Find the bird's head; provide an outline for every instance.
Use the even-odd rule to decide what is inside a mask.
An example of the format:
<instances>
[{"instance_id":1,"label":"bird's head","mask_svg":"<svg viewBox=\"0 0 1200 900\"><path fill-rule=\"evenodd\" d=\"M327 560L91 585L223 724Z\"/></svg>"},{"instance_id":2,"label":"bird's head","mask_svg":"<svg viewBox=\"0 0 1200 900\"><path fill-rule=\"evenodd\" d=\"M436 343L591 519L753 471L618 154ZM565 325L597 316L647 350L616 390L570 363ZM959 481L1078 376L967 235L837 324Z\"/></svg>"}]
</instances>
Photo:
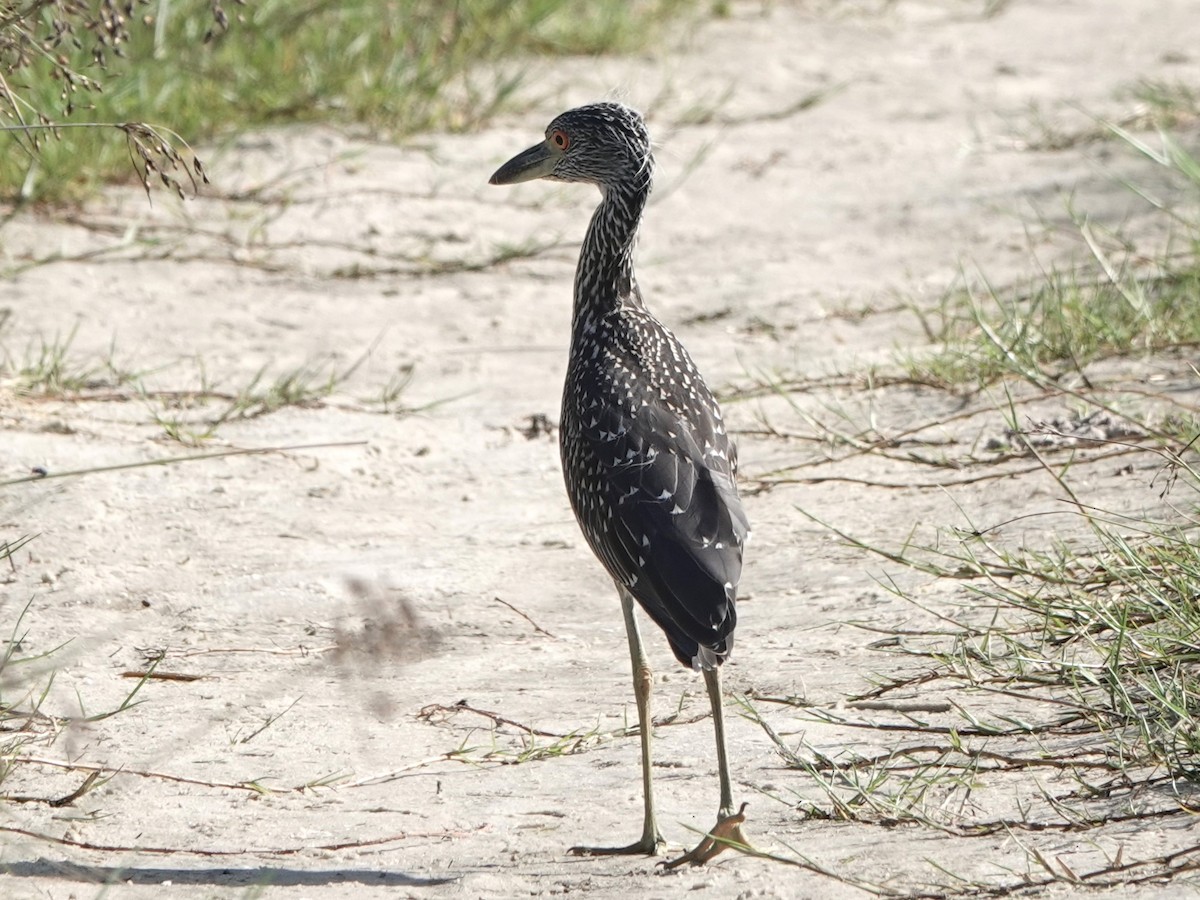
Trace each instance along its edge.
<instances>
[{"instance_id":1,"label":"bird's head","mask_svg":"<svg viewBox=\"0 0 1200 900\"><path fill-rule=\"evenodd\" d=\"M618 103L605 102L579 107L560 114L548 126L544 140L515 156L493 174L489 183L500 185L512 184L539 178L561 181L592 183L604 189L617 185L648 186L653 167L653 160L648 132L641 116L637 111Z\"/></svg>"}]
</instances>

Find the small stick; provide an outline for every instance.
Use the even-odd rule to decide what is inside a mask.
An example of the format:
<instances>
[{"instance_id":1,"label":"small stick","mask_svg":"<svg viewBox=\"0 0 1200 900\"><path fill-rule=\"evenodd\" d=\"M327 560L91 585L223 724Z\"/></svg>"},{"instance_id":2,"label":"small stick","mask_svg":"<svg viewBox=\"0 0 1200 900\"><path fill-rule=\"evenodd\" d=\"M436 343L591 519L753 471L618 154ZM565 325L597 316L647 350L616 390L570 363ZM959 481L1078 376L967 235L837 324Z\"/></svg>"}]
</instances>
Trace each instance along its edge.
<instances>
[{"instance_id":1,"label":"small stick","mask_svg":"<svg viewBox=\"0 0 1200 900\"><path fill-rule=\"evenodd\" d=\"M0 488L30 482L115 471L237 456L253 455L325 448L357 446L365 445L367 441L355 441L335 442L272 447L239 449L171 457L59 472L42 473L4 481L0 481Z\"/></svg>"},{"instance_id":2,"label":"small stick","mask_svg":"<svg viewBox=\"0 0 1200 900\"><path fill-rule=\"evenodd\" d=\"M13 834L61 845L104 852L139 853L166 855L192 855L206 857L285 856L318 851L336 851L374 846L418 838L445 838L466 836L467 831L447 829L423 832L404 832L383 837L334 844L277 848L250 848L238 850L216 849L206 849L113 845L98 844L57 837L16 827L0 826L0 833Z\"/></svg>"},{"instance_id":3,"label":"small stick","mask_svg":"<svg viewBox=\"0 0 1200 900\"><path fill-rule=\"evenodd\" d=\"M536 631L556 640L556 636L552 634L540 626L527 614L518 608L499 597L493 597L496 602L500 603L519 615L531 624Z\"/></svg>"},{"instance_id":4,"label":"small stick","mask_svg":"<svg viewBox=\"0 0 1200 900\"><path fill-rule=\"evenodd\" d=\"M847 701L844 705L848 708L861 710L890 711L905 713L914 712L940 713L952 711L953 705L946 701L894 701L865 699Z\"/></svg>"},{"instance_id":5,"label":"small stick","mask_svg":"<svg viewBox=\"0 0 1200 900\"><path fill-rule=\"evenodd\" d=\"M463 710L483 716L500 725L509 725L531 735L561 739L569 738L569 735L539 730L502 716L497 713L472 707L464 702L460 702L448 707L441 704L431 704L424 707L418 712L418 718L430 721L434 713L452 713Z\"/></svg>"},{"instance_id":6,"label":"small stick","mask_svg":"<svg viewBox=\"0 0 1200 900\"><path fill-rule=\"evenodd\" d=\"M163 672L159 672L152 670L144 670L142 671L125 671L121 673L120 677L125 678L130 678L190 682L204 679L209 676L178 673Z\"/></svg>"},{"instance_id":7,"label":"small stick","mask_svg":"<svg viewBox=\"0 0 1200 900\"><path fill-rule=\"evenodd\" d=\"M212 654L262 654L288 656L305 656L333 652L339 648L335 643L311 648L302 645L296 648L258 647L230 647L198 648L164 651L169 652L172 657L178 658Z\"/></svg>"},{"instance_id":8,"label":"small stick","mask_svg":"<svg viewBox=\"0 0 1200 900\"><path fill-rule=\"evenodd\" d=\"M257 794L270 793L301 792L307 790L307 785L289 786L276 789L263 787L252 781L232 782L209 781L161 772L82 763L73 763L29 756L17 756L12 759L13 764L28 764L52 767L70 771L79 771L100 773L109 771L113 775L127 775L184 784L190 784L210 788L249 791Z\"/></svg>"}]
</instances>

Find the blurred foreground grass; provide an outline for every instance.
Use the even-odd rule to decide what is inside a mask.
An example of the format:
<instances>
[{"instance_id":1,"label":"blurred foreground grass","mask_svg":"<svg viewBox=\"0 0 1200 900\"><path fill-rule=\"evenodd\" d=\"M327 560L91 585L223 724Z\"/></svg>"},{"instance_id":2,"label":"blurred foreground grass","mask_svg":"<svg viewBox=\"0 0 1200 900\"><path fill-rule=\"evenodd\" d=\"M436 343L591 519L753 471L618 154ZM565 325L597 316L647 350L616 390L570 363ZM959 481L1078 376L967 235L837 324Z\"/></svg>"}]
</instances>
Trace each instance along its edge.
<instances>
[{"instance_id":1,"label":"blurred foreground grass","mask_svg":"<svg viewBox=\"0 0 1200 900\"><path fill-rule=\"evenodd\" d=\"M360 125L373 134L394 137L435 129L462 130L479 126L514 96L530 56L628 52L649 45L697 6L687 0L636 0L626 3L590 3L583 0L314 0L257 0L228 8L230 27L210 41L214 5L208 0L157 0L133 8L144 20L132 24L123 60L107 54L108 71L96 65L86 39L72 49L68 41L51 49L76 71L103 84L103 91L66 88L55 72L54 60L34 55L13 74L14 51L0 52L10 91L28 103L24 121L36 122L35 110L57 123L143 121L171 130L189 142L210 140L265 124L316 121ZM85 193L101 181L132 174L126 141L109 129L72 128L40 134L40 152L31 155L25 133L8 131L0 141L0 198L65 199ZM54 32L50 11L43 10L23 20L30 33L43 42ZM14 124L7 109L0 125ZM13 27L11 18L4 19L0 31Z\"/></svg>"}]
</instances>

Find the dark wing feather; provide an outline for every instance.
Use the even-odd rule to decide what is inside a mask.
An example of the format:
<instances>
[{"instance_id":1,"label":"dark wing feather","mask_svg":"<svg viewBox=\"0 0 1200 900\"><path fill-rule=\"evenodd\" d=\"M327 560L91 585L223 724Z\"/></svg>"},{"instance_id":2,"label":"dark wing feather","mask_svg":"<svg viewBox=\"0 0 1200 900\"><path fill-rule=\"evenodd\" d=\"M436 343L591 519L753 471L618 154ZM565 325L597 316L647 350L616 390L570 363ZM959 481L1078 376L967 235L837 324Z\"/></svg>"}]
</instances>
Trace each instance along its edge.
<instances>
[{"instance_id":1,"label":"dark wing feather","mask_svg":"<svg viewBox=\"0 0 1200 900\"><path fill-rule=\"evenodd\" d=\"M617 405L598 409L581 436L591 458L597 462L612 514L604 530L608 539L604 551L594 547L611 572L638 600L667 635L675 655L686 665L711 667L730 653L736 620L735 597L741 569L743 544L749 530L734 484L731 444L709 414L691 426L664 405L645 405L630 415ZM697 433L705 442L704 448L697 442Z\"/></svg>"}]
</instances>

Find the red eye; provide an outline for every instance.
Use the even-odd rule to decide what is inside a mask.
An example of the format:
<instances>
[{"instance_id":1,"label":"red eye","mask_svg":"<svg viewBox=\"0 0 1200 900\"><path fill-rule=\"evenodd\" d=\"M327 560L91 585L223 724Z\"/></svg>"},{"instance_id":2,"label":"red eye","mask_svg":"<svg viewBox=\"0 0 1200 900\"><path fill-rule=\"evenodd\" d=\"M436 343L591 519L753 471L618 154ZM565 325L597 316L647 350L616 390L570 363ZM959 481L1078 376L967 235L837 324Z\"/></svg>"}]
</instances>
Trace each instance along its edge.
<instances>
[{"instance_id":1,"label":"red eye","mask_svg":"<svg viewBox=\"0 0 1200 900\"><path fill-rule=\"evenodd\" d=\"M554 146L561 150L566 150L570 144L570 140L567 134L560 129L552 132L549 139Z\"/></svg>"}]
</instances>

